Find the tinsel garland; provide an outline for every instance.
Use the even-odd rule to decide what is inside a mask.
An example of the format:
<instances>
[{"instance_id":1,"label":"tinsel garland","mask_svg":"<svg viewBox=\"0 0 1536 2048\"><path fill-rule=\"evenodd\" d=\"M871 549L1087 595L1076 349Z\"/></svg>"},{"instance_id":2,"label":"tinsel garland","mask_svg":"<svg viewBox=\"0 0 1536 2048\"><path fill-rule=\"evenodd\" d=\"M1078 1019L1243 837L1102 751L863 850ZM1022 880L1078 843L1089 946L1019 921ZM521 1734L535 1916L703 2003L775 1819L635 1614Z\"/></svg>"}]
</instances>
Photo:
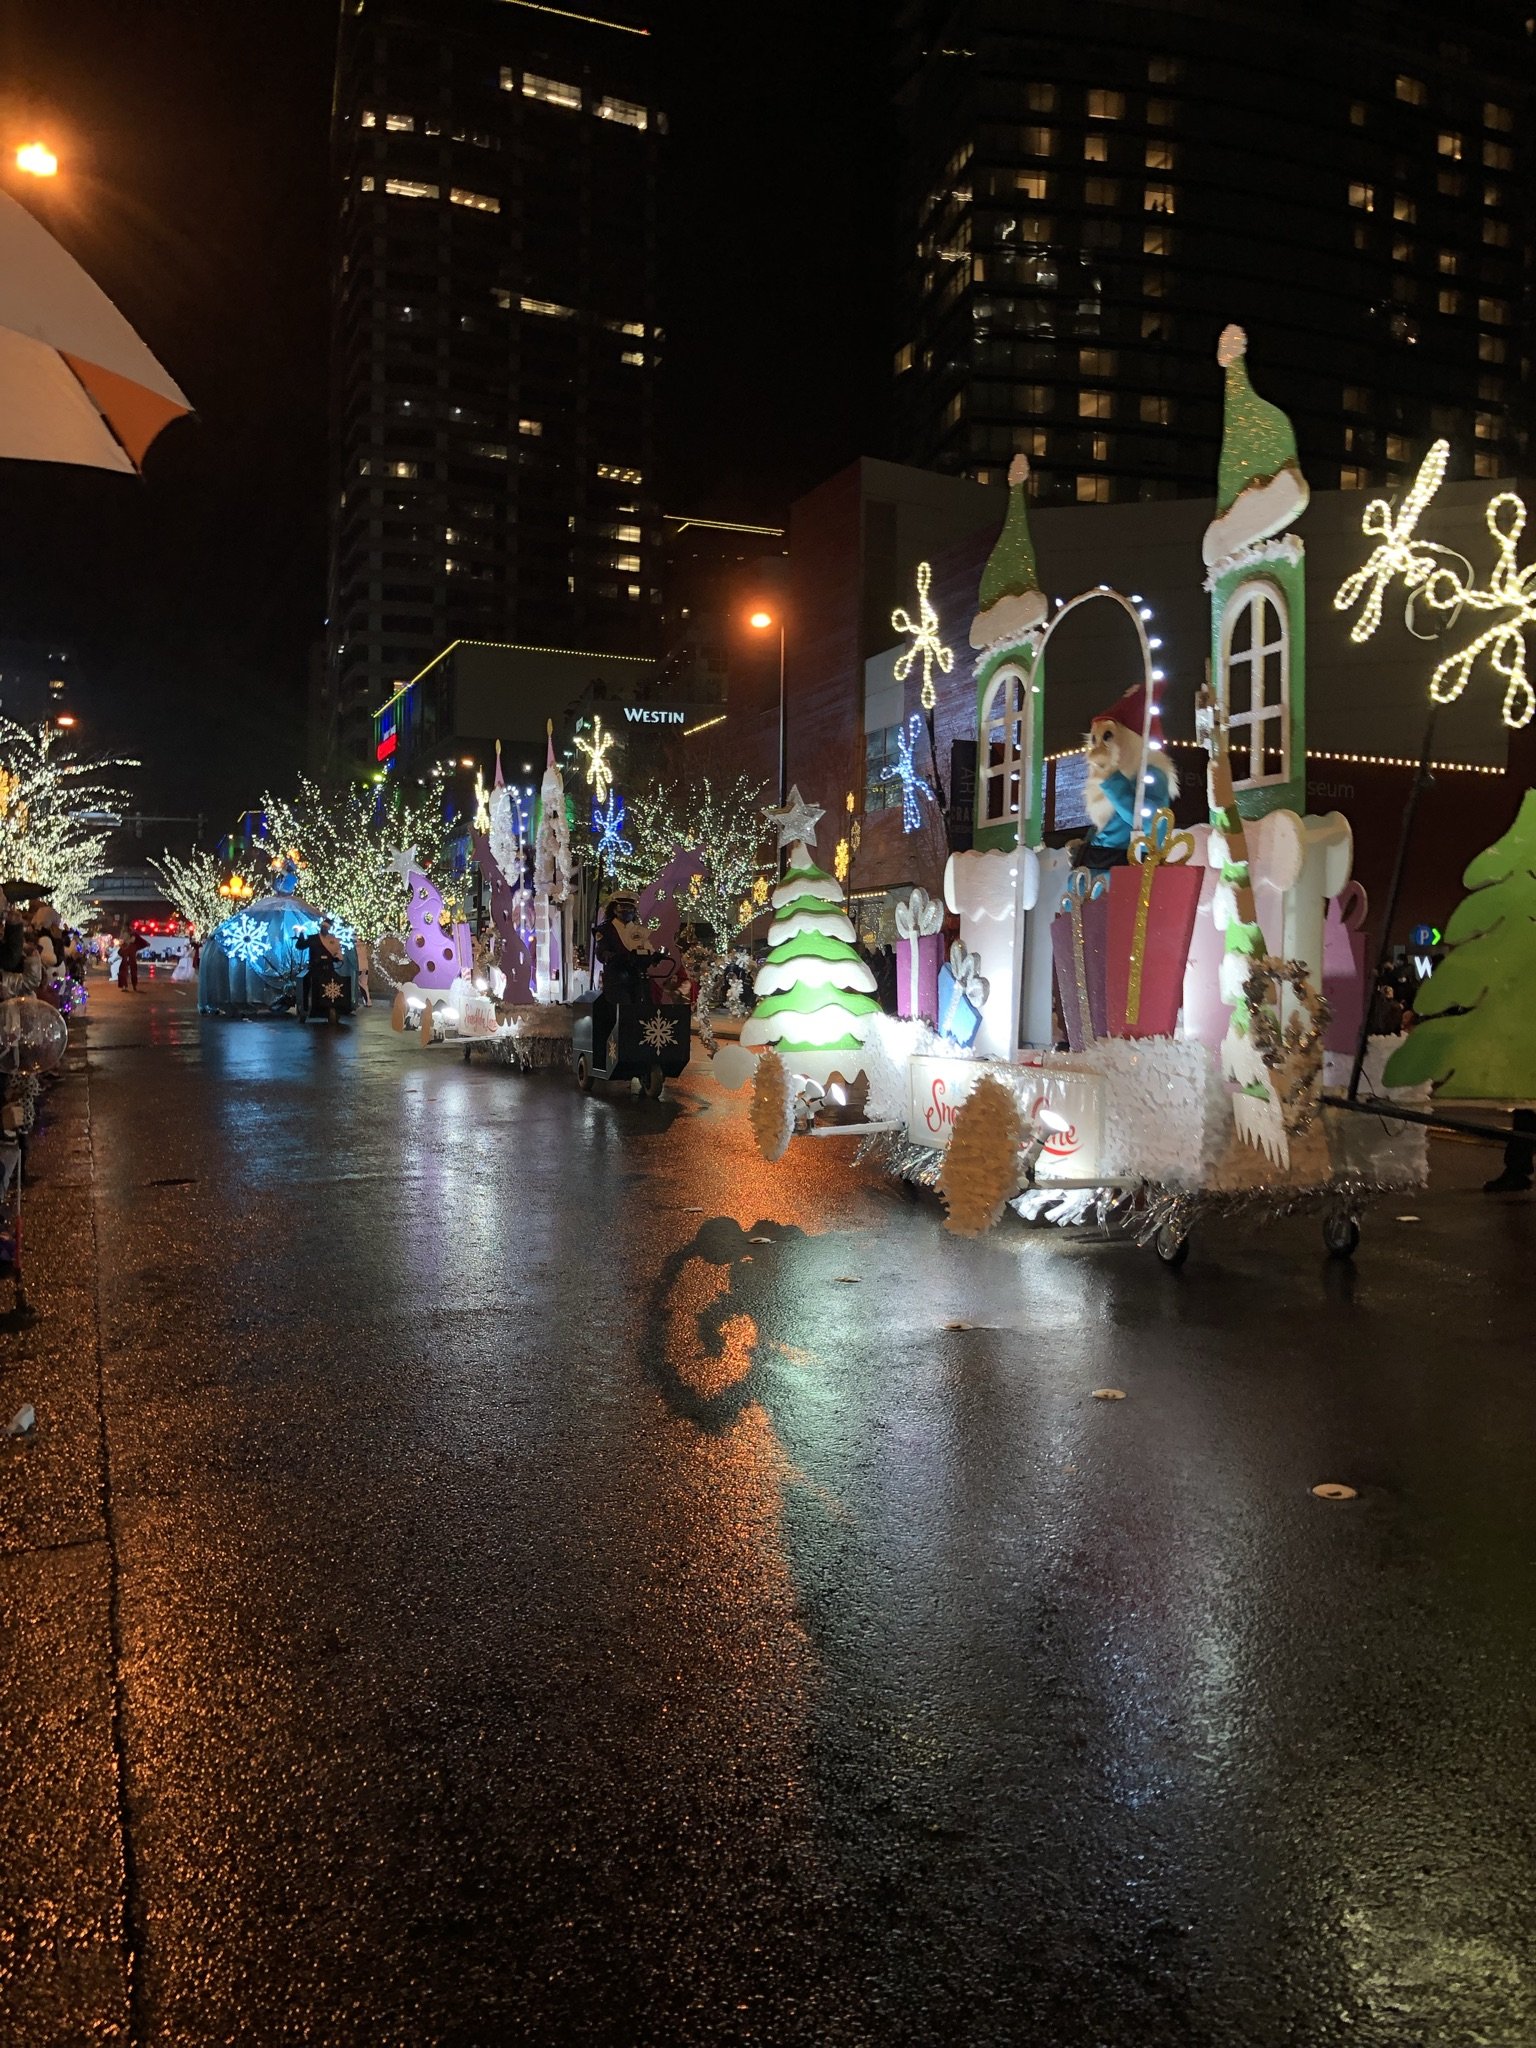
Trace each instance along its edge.
<instances>
[{"instance_id":1,"label":"tinsel garland","mask_svg":"<svg viewBox=\"0 0 1536 2048\"><path fill-rule=\"evenodd\" d=\"M524 1072L539 1068L570 1067L572 1063L572 1042L569 1036L535 1035L518 1032L501 1034L493 1038L465 1041L466 1045L485 1048L496 1062Z\"/></svg>"}]
</instances>

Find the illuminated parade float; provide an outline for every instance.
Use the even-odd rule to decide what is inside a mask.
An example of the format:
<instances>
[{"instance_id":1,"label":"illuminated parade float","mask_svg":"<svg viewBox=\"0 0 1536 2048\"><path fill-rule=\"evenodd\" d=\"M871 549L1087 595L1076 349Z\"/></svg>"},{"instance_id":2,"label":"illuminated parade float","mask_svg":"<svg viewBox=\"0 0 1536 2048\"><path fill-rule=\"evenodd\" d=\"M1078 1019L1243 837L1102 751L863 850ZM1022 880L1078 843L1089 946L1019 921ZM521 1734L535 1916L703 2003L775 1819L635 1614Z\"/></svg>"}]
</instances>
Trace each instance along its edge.
<instances>
[{"instance_id":1,"label":"illuminated parade float","mask_svg":"<svg viewBox=\"0 0 1536 2048\"><path fill-rule=\"evenodd\" d=\"M1041 586L1029 524L1026 458L1014 457L1005 523L983 575L972 629L978 762L974 848L948 857L942 906L917 889L896 907L897 1017L880 1014L842 912L841 891L810 859L814 804L771 811L788 852L755 1011L741 1042L759 1050L751 1119L765 1156L779 1157L795 1135L858 1137L860 1155L943 1192L951 1229L974 1235L1005 1210L1060 1223L1119 1220L1177 1265L1197 1216L1315 1208L1329 1252L1347 1257L1370 1199L1424 1182L1429 1094L1510 1102L1536 1093L1535 799L1528 797L1515 828L1468 869L1469 896L1446 932L1450 951L1421 992L1420 1027L1410 1038L1366 1039L1370 988L1349 820L1306 810L1305 546L1293 529L1309 501L1290 420L1253 390L1242 330L1228 327L1217 352L1227 385L1217 504L1201 548L1210 613L1209 666L1195 706L1209 797L1204 821L1176 827L1177 778L1160 726L1158 644L1143 600L1102 585L1053 604ZM1484 588L1465 559L1416 536L1446 463L1439 443L1401 511L1373 503L1364 523L1376 551L1337 596L1362 641L1378 627L1387 588L1400 581L1421 639L1481 613L1492 623L1434 668L1431 699L1449 702L1484 660L1505 680L1504 721L1516 727L1532 716L1522 637L1534 603L1514 559L1524 508L1506 493L1488 511L1499 562ZM1088 832L1068 847L1044 843L1045 710L1051 642L1089 605L1118 611L1140 678L1092 718L1084 747ZM933 670L952 668L920 576L918 617L897 614L931 716Z\"/></svg>"}]
</instances>

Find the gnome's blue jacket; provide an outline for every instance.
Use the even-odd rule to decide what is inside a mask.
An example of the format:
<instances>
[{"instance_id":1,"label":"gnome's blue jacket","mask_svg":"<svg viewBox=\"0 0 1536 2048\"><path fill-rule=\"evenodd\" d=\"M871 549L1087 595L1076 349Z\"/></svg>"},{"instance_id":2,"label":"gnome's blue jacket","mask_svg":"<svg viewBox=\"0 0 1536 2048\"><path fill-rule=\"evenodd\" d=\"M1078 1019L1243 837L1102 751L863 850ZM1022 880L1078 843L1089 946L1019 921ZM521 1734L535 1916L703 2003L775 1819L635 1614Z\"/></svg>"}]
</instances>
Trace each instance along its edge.
<instances>
[{"instance_id":1,"label":"gnome's blue jacket","mask_svg":"<svg viewBox=\"0 0 1536 2048\"><path fill-rule=\"evenodd\" d=\"M1100 780L1098 788L1113 808L1113 815L1104 824L1096 826L1090 837L1091 842L1107 848L1128 848L1136 822L1138 791L1131 779L1118 771ZM1141 778L1141 803L1146 815L1169 804L1169 782L1165 772L1149 762Z\"/></svg>"}]
</instances>

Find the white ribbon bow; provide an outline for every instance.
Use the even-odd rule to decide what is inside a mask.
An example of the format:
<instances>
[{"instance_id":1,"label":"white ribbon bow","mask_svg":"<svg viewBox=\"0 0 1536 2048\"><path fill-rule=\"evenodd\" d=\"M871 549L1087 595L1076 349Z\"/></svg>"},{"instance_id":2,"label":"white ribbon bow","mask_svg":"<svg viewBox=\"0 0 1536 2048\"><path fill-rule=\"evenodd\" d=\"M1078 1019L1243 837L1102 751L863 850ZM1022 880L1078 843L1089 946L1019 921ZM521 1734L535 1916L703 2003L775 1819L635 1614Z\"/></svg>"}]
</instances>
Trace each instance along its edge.
<instances>
[{"instance_id":1,"label":"white ribbon bow","mask_svg":"<svg viewBox=\"0 0 1536 2048\"><path fill-rule=\"evenodd\" d=\"M932 899L923 888L914 888L909 897L898 901L893 914L898 939L911 940L935 934L941 930L943 919L943 906Z\"/></svg>"}]
</instances>

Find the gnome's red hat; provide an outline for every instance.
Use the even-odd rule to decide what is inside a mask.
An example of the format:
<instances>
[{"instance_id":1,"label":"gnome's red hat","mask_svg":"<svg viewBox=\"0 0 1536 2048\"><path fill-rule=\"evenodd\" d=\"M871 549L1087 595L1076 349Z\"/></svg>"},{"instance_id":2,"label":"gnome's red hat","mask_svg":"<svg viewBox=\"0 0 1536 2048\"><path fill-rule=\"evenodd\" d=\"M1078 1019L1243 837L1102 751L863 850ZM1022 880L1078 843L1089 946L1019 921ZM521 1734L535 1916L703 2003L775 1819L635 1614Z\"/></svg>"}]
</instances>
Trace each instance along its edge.
<instances>
[{"instance_id":1,"label":"gnome's red hat","mask_svg":"<svg viewBox=\"0 0 1536 2048\"><path fill-rule=\"evenodd\" d=\"M1125 693L1111 708L1095 715L1094 724L1108 720L1119 724L1139 734L1143 731L1146 714L1146 687L1144 683L1139 683Z\"/></svg>"}]
</instances>

